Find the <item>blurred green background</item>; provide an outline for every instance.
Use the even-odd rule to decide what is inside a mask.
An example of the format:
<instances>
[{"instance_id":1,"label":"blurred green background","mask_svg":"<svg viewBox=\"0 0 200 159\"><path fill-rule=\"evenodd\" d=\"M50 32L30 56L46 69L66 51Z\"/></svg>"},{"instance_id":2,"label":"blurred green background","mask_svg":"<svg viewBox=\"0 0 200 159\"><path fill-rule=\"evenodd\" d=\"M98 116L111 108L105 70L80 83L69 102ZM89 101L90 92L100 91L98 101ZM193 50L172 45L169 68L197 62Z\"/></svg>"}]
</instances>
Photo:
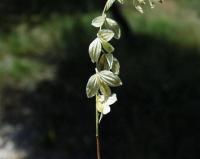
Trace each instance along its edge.
<instances>
[{"instance_id":1,"label":"blurred green background","mask_svg":"<svg viewBox=\"0 0 200 159\"><path fill-rule=\"evenodd\" d=\"M90 75L94 73L94 67L90 60L88 53L88 46L95 36L97 30L91 26L91 20L101 12L105 1L97 0L72 1L57 0L0 0L0 112L0 159L95 159L95 112L94 101L86 99L85 86ZM200 159L200 153L200 82L200 0L166 0L164 4L158 5L152 11L149 7L145 7L145 15L138 13L132 5L132 1L128 2L122 7L116 4L109 14L122 26L122 39L113 42L116 49L115 55L121 63L121 75L124 85L114 91L118 93L119 102L112 107L112 112L103 119L101 127L102 159Z\"/></svg>"}]
</instances>

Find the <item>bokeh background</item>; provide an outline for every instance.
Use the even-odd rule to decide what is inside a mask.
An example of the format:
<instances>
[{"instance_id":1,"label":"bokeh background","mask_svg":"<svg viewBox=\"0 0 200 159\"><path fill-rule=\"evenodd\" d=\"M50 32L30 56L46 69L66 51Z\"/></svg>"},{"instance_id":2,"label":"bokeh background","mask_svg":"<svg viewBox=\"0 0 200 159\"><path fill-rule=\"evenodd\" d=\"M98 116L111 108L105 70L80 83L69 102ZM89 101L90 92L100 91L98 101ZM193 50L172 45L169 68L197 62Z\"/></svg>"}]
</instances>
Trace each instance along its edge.
<instances>
[{"instance_id":1,"label":"bokeh background","mask_svg":"<svg viewBox=\"0 0 200 159\"><path fill-rule=\"evenodd\" d=\"M95 148L95 113L94 100L87 100L85 93L85 86L89 77L94 73L94 66L90 61L88 54L88 46L95 36L97 30L90 25L92 19L101 13L105 0L0 0L0 159L94 159L96 155ZM113 90L118 94L119 101L112 108L112 112L103 119L101 126L102 158L107 159L200 159L200 153L200 18L200 0L166 0L163 5L159 5L153 10L145 7L145 15L140 15L129 2L122 7L115 5L109 15L118 21L122 29L122 39L118 41L113 41L116 50L115 55L121 62L121 77L124 84L121 88Z\"/></svg>"}]
</instances>

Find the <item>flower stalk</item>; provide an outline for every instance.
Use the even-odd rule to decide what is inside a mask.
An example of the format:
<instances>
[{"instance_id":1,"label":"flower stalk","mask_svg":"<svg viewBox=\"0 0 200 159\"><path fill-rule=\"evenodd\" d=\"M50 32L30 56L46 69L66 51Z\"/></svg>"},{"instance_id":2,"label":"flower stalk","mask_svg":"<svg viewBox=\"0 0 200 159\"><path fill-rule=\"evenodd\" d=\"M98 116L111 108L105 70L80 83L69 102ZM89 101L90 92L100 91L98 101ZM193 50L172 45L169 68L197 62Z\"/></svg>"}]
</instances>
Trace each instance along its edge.
<instances>
[{"instance_id":1,"label":"flower stalk","mask_svg":"<svg viewBox=\"0 0 200 159\"><path fill-rule=\"evenodd\" d=\"M106 15L106 12L111 8L113 4L117 2L123 5L126 0L107 0L101 15L93 19L92 24L95 28L98 28L98 32L96 37L89 46L89 53L92 63L96 63L95 74L90 77L87 84L86 89L86 93L88 98L96 97L96 133L97 155L97 159L101 159L100 147L99 130L99 126L100 122L104 115L108 114L111 110L110 105L114 104L117 100L117 97L115 93L111 94L111 87L117 87L122 85L122 81L119 77L120 69L120 65L118 59L112 54L115 50L113 46L111 45L110 41L113 39L120 39L121 35L121 30L117 22ZM146 4L144 0L133 0L133 4L140 13L144 13L142 6ZM148 0L151 8L154 8L154 4L156 0L152 0ZM157 0L157 1L162 3L164 0Z\"/></svg>"},{"instance_id":2,"label":"flower stalk","mask_svg":"<svg viewBox=\"0 0 200 159\"><path fill-rule=\"evenodd\" d=\"M97 154L97 159L101 159L100 143L99 138L99 114L96 106L96 140ZM97 101L97 97L96 95L96 99Z\"/></svg>"}]
</instances>

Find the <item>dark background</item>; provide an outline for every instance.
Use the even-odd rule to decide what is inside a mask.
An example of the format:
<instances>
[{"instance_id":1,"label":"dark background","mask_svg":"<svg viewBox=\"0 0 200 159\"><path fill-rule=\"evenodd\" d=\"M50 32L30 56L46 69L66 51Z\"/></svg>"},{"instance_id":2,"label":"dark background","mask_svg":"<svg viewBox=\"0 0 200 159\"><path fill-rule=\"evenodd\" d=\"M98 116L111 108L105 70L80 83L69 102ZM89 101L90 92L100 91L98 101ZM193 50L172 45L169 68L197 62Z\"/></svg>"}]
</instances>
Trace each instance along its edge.
<instances>
[{"instance_id":1,"label":"dark background","mask_svg":"<svg viewBox=\"0 0 200 159\"><path fill-rule=\"evenodd\" d=\"M85 87L88 79L94 72L94 67L88 55L88 46L95 36L96 30L90 24L92 19L100 13L105 3L99 0L56 0L0 0L0 7L0 142L0 159L92 159L96 158L95 127L95 110L94 99L90 100L86 98ZM153 11L146 7L144 15L139 14L130 3L126 3L122 8L116 4L109 15L118 21L122 29L122 38L118 41L112 41L116 49L115 56L119 59L121 66L121 78L124 84L121 88L113 89L118 95L119 102L112 106L112 112L104 118L100 126L102 153L102 159L200 159L200 153L200 72L200 2L196 0L187 1L183 0L176 1L168 0L162 5L158 5Z\"/></svg>"}]
</instances>

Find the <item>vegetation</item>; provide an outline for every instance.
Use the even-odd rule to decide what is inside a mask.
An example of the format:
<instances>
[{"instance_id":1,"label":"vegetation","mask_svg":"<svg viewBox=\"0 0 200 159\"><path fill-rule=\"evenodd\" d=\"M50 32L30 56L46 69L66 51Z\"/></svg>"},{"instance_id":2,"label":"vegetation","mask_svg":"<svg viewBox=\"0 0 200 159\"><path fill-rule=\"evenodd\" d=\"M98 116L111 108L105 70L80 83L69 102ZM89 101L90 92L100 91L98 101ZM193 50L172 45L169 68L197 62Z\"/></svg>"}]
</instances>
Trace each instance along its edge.
<instances>
[{"instance_id":1,"label":"vegetation","mask_svg":"<svg viewBox=\"0 0 200 159\"><path fill-rule=\"evenodd\" d=\"M88 100L85 95L85 85L90 75L95 72L95 66L88 56L88 45L95 39L98 29L90 25L94 17L98 17L101 13L104 3L100 1L88 0L67 1L41 0L20 0L20 5L14 0L1 0L0 5L2 13L0 17L0 111L0 137L2 141L0 155L7 154L12 150L25 152L23 159L66 159L77 159L81 158L94 159L95 155L94 127L95 109L93 100ZM115 49L113 55L119 59L121 65L120 72L120 77L124 83L122 87L111 89L117 94L118 100L112 107L112 112L102 120L99 131L101 135L102 155L103 159L113 158L118 159L161 159L165 158L170 159L199 158L199 121L200 67L199 63L200 59L199 0L167 0L164 5L158 4L153 10L148 7L142 5L145 14L141 14L127 2L122 6L117 3L109 10L108 17L116 21L120 26L122 35L121 39L109 42Z\"/></svg>"},{"instance_id":2,"label":"vegetation","mask_svg":"<svg viewBox=\"0 0 200 159\"><path fill-rule=\"evenodd\" d=\"M77 25L76 19L80 20L79 26L81 24L90 37L93 31L88 26L92 16L93 17L98 14L93 12L89 14L79 14L72 18L70 15L62 15L58 14L51 15L51 17L44 20L38 16L32 15L30 22L31 21L37 21L37 24L32 25L23 21L19 21L13 29L9 32L1 32L0 41L0 49L1 53L0 57L1 61L0 69L1 75L1 86L4 85L11 84L22 86L27 86L31 83L34 83L43 79L52 78L54 73L47 67L54 68L57 56L63 57L66 49L70 47L72 35ZM182 0L180 1L170 1L163 6L156 7L152 12L149 8L145 8L146 14L142 15L134 11L132 5L126 3L122 9L124 15L128 21L133 31L139 34L148 34L149 36L154 35L157 39L161 38L174 44L183 46L199 48L200 42L200 33L199 28L200 28L198 8L199 4L197 0L189 1ZM18 65L26 67L24 68L31 71L24 71L13 66ZM46 55L47 53L49 58L44 61L39 60ZM33 67L36 63L37 67ZM29 80L29 83L25 82Z\"/></svg>"}]
</instances>

